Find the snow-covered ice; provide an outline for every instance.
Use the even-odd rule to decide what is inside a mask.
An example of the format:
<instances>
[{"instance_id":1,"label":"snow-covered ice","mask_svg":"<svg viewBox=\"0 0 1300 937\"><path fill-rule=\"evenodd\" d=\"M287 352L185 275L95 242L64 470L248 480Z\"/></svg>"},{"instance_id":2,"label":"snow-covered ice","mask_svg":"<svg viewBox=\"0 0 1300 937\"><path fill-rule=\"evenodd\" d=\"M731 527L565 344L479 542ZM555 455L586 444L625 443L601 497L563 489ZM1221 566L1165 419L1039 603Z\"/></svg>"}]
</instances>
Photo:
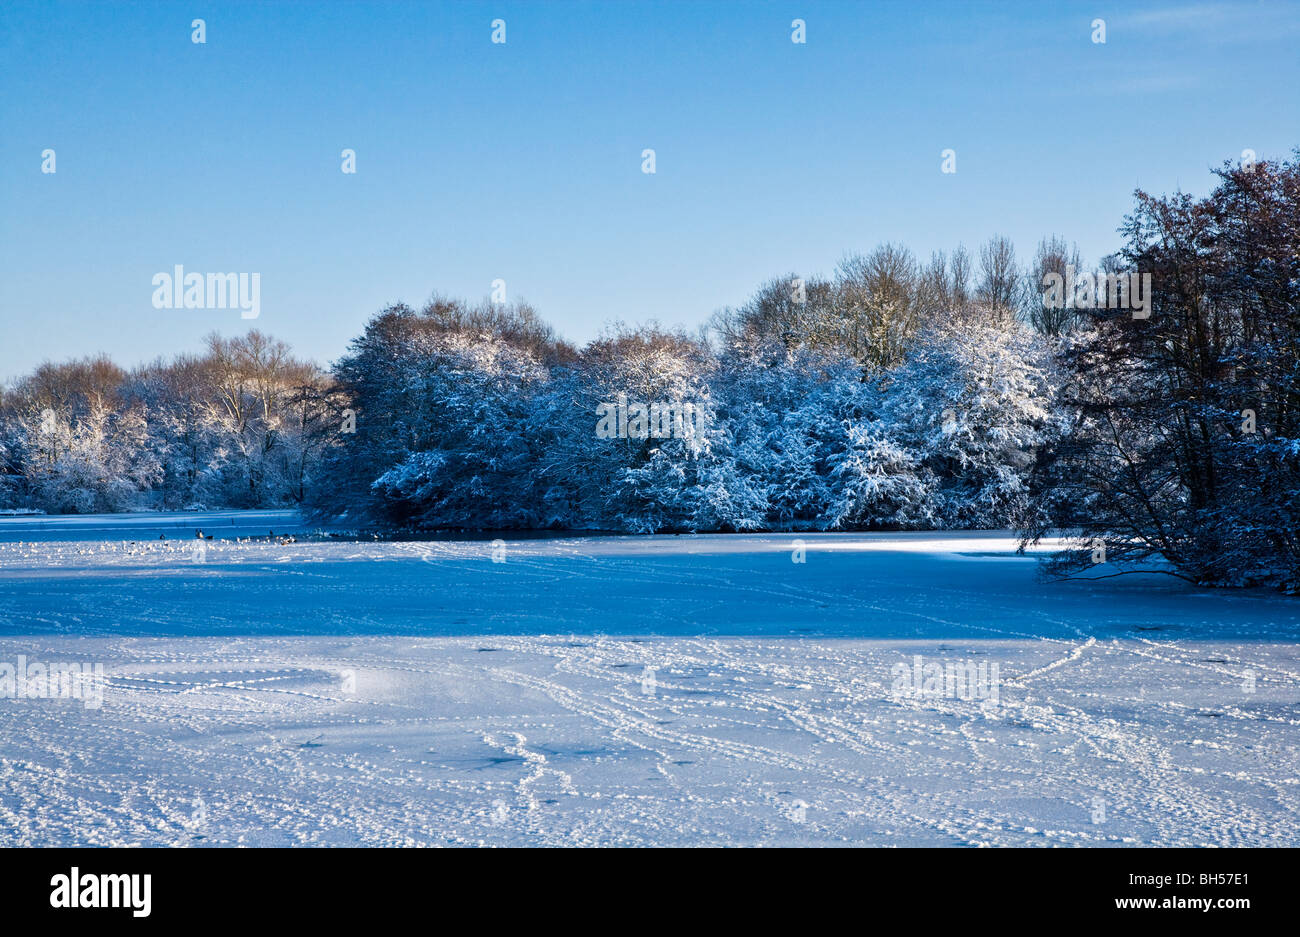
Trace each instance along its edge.
<instances>
[{"instance_id":1,"label":"snow-covered ice","mask_svg":"<svg viewBox=\"0 0 1300 937\"><path fill-rule=\"evenodd\" d=\"M0 518L0 661L102 662L107 683L98 709L74 699L0 699L0 844L282 845L355 844L1295 845L1300 839L1300 602L1268 592L1205 592L1157 575L1065 583L1044 582L1006 533L583 537L493 542L309 542L293 516L231 513L110 518ZM998 665L997 701L898 693L897 668L910 672L918 655L925 663ZM195 563L193 528L216 535ZM266 538L270 530L299 535L292 544ZM791 562L796 539L806 545L805 563Z\"/></svg>"}]
</instances>

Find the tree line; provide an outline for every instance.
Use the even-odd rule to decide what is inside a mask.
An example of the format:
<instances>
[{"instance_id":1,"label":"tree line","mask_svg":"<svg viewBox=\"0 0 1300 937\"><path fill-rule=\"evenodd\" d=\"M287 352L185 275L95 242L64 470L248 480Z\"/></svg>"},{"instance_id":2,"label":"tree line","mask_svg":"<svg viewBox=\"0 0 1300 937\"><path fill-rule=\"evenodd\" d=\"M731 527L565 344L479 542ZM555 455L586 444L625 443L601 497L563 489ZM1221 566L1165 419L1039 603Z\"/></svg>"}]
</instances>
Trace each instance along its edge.
<instances>
[{"instance_id":1,"label":"tree line","mask_svg":"<svg viewBox=\"0 0 1300 937\"><path fill-rule=\"evenodd\" d=\"M0 506L66 513L265 507L301 502L336 423L332 378L318 366L294 358L287 344L254 331L235 338L208 336L203 354L184 354L127 371L103 356L62 363L46 363L0 391Z\"/></svg>"},{"instance_id":2,"label":"tree line","mask_svg":"<svg viewBox=\"0 0 1300 937\"><path fill-rule=\"evenodd\" d=\"M298 504L318 519L359 529L594 529L632 532L1016 527L1027 544L1055 530L1071 534L1075 546L1053 562L1060 575L1089 575L1142 563L1203 584L1300 586L1300 354L1300 160L1221 166L1206 198L1138 194L1120 229L1124 246L1097 266L1114 277L1150 275L1144 314L1103 304L1046 301L1045 278L1084 270L1078 250L1059 236L1046 237L1023 265L1006 237L921 260L897 243L843 258L829 277L788 273L763 284L742 306L719 311L698 331L615 323L581 349L563 340L527 305L435 298L419 309L396 303L375 315L329 371L295 359L286 346L256 332L232 340L210 336L205 352L125 372L104 358L41 367L0 395L0 496L6 505L70 511ZM626 413L662 413L683 406L706 417L691 434L626 431ZM598 431L598 415L618 411L622 432Z\"/></svg>"}]
</instances>

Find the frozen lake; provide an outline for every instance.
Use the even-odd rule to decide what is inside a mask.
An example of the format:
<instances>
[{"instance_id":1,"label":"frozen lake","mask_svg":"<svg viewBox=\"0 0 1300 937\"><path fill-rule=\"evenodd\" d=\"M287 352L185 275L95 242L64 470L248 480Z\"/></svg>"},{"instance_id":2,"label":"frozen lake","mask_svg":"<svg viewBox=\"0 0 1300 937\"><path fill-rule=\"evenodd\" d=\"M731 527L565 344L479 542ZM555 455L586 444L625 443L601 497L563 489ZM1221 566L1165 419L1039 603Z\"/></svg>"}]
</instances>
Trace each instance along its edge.
<instances>
[{"instance_id":1,"label":"frozen lake","mask_svg":"<svg viewBox=\"0 0 1300 937\"><path fill-rule=\"evenodd\" d=\"M167 512L88 515L32 515L0 516L0 543L67 541L157 540L161 537L173 540L194 538L199 528L216 539L233 539L301 531L303 527L296 510L262 510L257 511Z\"/></svg>"},{"instance_id":2,"label":"frozen lake","mask_svg":"<svg viewBox=\"0 0 1300 937\"><path fill-rule=\"evenodd\" d=\"M1205 592L1160 575L1065 583L1044 582L1006 533L587 537L492 541L279 543L267 533L304 535L295 518L282 512L0 519L0 663L78 661L103 665L102 700L0 698L0 844L444 844L1293 845L1300 840L1300 602L1266 592ZM997 672L993 698L969 698L947 686L899 690L925 664ZM194 528L214 535L195 556Z\"/></svg>"}]
</instances>

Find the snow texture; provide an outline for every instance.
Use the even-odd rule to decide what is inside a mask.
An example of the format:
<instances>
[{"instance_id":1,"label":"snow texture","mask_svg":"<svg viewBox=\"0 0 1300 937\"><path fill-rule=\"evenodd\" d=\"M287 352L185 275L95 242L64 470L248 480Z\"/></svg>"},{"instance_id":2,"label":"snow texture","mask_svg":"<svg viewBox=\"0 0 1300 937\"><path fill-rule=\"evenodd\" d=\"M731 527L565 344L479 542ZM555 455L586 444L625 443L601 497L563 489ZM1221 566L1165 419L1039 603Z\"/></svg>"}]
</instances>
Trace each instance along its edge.
<instances>
[{"instance_id":1,"label":"snow texture","mask_svg":"<svg viewBox=\"0 0 1300 937\"><path fill-rule=\"evenodd\" d=\"M0 660L102 662L107 681L100 709L73 699L0 699L0 845L1141 845L1296 845L1300 666L1296 644L1300 606L1275 592L1200 591L1170 577L1146 576L1051 584L1002 532L613 537L427 542L310 542L290 514L246 513L0 519ZM998 664L998 702L897 694L894 670L920 657L935 662ZM194 563L195 527L215 536Z\"/></svg>"}]
</instances>

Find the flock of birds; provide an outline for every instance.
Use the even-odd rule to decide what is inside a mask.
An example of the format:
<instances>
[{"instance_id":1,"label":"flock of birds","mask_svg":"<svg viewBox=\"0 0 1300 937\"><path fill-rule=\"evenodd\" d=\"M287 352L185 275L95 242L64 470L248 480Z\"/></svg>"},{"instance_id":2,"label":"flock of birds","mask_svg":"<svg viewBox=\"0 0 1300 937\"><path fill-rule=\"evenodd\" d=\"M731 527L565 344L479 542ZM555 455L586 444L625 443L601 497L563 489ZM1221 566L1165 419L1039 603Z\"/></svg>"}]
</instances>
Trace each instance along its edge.
<instances>
[{"instance_id":1,"label":"flock of birds","mask_svg":"<svg viewBox=\"0 0 1300 937\"><path fill-rule=\"evenodd\" d=\"M76 555L82 555L111 552L118 550L129 555L152 553L158 553L157 543L179 544L182 551L189 549L182 545L187 542L186 538L177 538L169 541L165 533L160 533L157 541L120 541L120 548L116 542L105 542L98 544L98 548L80 549L75 550ZM266 537L251 536L234 538L233 542L239 544L260 542L287 545L297 543L296 537L291 534L275 535L274 530L269 530ZM26 548L27 555L35 556L38 547L50 548L51 544L43 542L34 542L29 544L23 540L10 545L8 548L21 555ZM194 535L194 541L212 541L214 536L196 528ZM5 549L1 544L0 549Z\"/></svg>"},{"instance_id":2,"label":"flock of birds","mask_svg":"<svg viewBox=\"0 0 1300 937\"><path fill-rule=\"evenodd\" d=\"M277 538L273 530L269 530L268 536L267 540L276 542L282 545L297 543L295 536L290 535L282 535ZM214 540L213 535L207 534L201 529L196 529L195 534L195 539L200 540ZM235 538L236 543L254 542L258 538L251 536L247 538ZM159 540L167 540L165 533L160 533Z\"/></svg>"}]
</instances>

